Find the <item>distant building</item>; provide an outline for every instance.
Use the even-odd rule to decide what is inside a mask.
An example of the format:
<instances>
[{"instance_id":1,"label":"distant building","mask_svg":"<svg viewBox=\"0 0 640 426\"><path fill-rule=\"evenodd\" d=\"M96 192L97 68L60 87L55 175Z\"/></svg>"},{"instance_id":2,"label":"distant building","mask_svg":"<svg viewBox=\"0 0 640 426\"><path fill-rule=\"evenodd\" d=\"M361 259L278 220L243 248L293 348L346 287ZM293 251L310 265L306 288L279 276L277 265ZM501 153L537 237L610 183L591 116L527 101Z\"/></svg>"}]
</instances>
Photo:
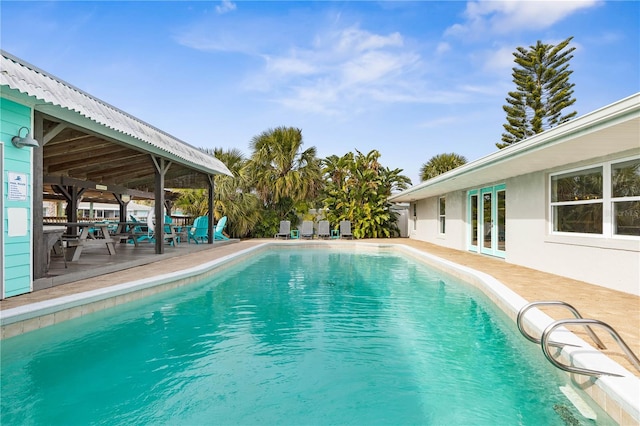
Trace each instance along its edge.
<instances>
[{"instance_id":1,"label":"distant building","mask_svg":"<svg viewBox=\"0 0 640 426\"><path fill-rule=\"evenodd\" d=\"M105 203L98 203L80 202L78 208L78 218L87 219L96 219L119 220L119 206L115 204ZM63 202L47 201L43 201L43 215L45 218L52 217L59 217L64 216L64 209L67 204ZM154 207L145 205L129 202L127 205L127 211L128 215L132 215L139 219L143 219L147 217L149 213Z\"/></svg>"}]
</instances>

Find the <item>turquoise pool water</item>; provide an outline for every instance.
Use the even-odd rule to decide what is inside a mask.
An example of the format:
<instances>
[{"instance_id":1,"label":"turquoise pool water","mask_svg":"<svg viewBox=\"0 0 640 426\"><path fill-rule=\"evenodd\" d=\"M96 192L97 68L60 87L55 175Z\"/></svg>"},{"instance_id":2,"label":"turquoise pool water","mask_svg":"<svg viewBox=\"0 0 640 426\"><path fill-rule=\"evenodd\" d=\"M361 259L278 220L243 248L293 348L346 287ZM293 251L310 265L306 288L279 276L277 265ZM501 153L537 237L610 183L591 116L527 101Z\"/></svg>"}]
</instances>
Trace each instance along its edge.
<instances>
[{"instance_id":1,"label":"turquoise pool water","mask_svg":"<svg viewBox=\"0 0 640 426\"><path fill-rule=\"evenodd\" d=\"M1 360L1 424L84 425L141 425L160 424L205 425L369 425L380 424L515 425L563 425L575 420L584 425L595 423L582 417L558 389L564 385L542 360L538 349L513 332L514 326L490 309L488 302L476 290L411 259L392 253L358 253L312 249L292 251L275 249L259 255L202 282L2 341ZM597 424L606 424L609 420L600 417Z\"/></svg>"}]
</instances>

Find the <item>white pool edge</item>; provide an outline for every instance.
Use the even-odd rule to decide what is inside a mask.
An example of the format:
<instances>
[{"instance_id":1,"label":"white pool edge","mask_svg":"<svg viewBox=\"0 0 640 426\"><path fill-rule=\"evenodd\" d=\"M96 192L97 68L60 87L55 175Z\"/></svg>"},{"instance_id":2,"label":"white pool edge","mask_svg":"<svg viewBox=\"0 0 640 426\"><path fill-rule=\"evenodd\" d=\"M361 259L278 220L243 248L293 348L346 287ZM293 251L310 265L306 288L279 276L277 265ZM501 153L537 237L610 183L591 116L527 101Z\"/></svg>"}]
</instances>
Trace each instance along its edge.
<instances>
[{"instance_id":1,"label":"white pool edge","mask_svg":"<svg viewBox=\"0 0 640 426\"><path fill-rule=\"evenodd\" d=\"M466 281L478 288L515 323L517 313L528 301L488 274L455 263L405 245L395 244L317 240L313 241L282 241L266 242L191 268L107 287L0 311L1 339L6 338L40 328L163 291L160 286L194 279L217 268L274 245L305 246L315 245L327 247L381 248L399 250ZM606 371L618 374L623 377L602 376L595 378L567 373L576 386L581 388L616 421L621 424L640 424L640 379L598 350L565 328L559 328L554 334L553 340L574 345L564 347L560 356L565 363L585 368ZM526 314L525 325L539 335L554 320L535 307ZM139 294L137 298L126 297L135 293Z\"/></svg>"}]
</instances>

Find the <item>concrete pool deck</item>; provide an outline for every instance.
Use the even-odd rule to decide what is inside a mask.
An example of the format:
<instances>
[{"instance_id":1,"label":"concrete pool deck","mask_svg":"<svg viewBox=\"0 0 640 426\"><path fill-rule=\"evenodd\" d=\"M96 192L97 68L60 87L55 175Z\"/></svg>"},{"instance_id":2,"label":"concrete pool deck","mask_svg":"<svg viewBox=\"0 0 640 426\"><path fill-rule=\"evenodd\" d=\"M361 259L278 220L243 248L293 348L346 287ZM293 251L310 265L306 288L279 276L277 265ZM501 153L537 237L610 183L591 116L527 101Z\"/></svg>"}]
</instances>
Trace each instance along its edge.
<instances>
[{"instance_id":1,"label":"concrete pool deck","mask_svg":"<svg viewBox=\"0 0 640 426\"><path fill-rule=\"evenodd\" d=\"M640 297L612 290L582 282L510 264L501 259L449 249L428 243L404 238L405 239L380 239L360 240L364 243L401 244L490 275L530 302L544 300L560 300L571 304L586 318L598 319L612 326L620 335L636 355L640 354ZM10 298L0 301L0 310L5 310L54 299L60 297L108 287L154 276L170 273L203 264L273 240L267 239L254 239L221 246L216 246L186 255L168 258L155 262L65 284ZM602 329L597 333L607 347L602 352L640 378L640 372L633 367L615 341ZM542 307L542 311L554 319L562 319L572 317L565 309ZM584 328L567 327L581 338L593 345ZM341 243L338 239L333 243Z\"/></svg>"}]
</instances>

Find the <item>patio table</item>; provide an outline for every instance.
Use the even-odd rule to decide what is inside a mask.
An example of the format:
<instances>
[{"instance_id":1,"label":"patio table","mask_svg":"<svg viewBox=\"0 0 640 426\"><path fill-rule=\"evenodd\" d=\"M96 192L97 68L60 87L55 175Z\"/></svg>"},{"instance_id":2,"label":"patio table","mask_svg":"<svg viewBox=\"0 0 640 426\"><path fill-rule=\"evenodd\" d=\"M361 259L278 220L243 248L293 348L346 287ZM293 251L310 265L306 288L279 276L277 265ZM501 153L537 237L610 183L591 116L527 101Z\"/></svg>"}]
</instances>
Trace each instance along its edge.
<instances>
[{"instance_id":1,"label":"patio table","mask_svg":"<svg viewBox=\"0 0 640 426\"><path fill-rule=\"evenodd\" d=\"M67 229L56 224L58 226L51 226L47 228L43 229L43 233L45 242L44 246L45 252L45 256L44 256L47 260L47 270L49 270L51 258L51 251L54 247L55 244L59 241L61 242L63 234ZM65 260L65 267L66 265L66 258Z\"/></svg>"},{"instance_id":2,"label":"patio table","mask_svg":"<svg viewBox=\"0 0 640 426\"><path fill-rule=\"evenodd\" d=\"M112 239L108 229L111 224L102 222L65 222L53 224L43 224L46 226L64 226L71 229L78 228L78 234L67 234L62 237L67 243L66 256L68 261L76 261L79 259L84 247L105 244L110 255L116 255L114 244L114 240ZM90 230L97 230L102 234L102 238L97 238Z\"/></svg>"}]
</instances>

